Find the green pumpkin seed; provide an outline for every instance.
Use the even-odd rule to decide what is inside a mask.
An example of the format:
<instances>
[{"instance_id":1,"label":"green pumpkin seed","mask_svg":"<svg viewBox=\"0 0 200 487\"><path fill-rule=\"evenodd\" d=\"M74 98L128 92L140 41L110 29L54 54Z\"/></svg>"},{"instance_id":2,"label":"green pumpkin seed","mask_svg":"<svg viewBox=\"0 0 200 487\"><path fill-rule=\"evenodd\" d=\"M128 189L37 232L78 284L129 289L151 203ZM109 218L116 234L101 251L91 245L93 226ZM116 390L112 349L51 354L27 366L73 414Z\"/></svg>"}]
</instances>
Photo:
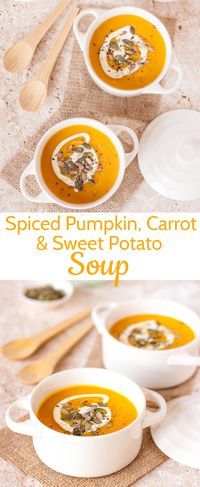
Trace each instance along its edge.
<instances>
[{"instance_id":1,"label":"green pumpkin seed","mask_svg":"<svg viewBox=\"0 0 200 487\"><path fill-rule=\"evenodd\" d=\"M109 48L112 50L118 50L119 48L118 43L115 41L111 41L109 45Z\"/></svg>"},{"instance_id":2,"label":"green pumpkin seed","mask_svg":"<svg viewBox=\"0 0 200 487\"><path fill-rule=\"evenodd\" d=\"M92 149L91 148L90 144L86 143L83 143L82 145L84 149L88 150Z\"/></svg>"},{"instance_id":3,"label":"green pumpkin seed","mask_svg":"<svg viewBox=\"0 0 200 487\"><path fill-rule=\"evenodd\" d=\"M82 178L77 178L75 181L75 188L79 191L81 191L83 188L83 183Z\"/></svg>"},{"instance_id":4,"label":"green pumpkin seed","mask_svg":"<svg viewBox=\"0 0 200 487\"><path fill-rule=\"evenodd\" d=\"M117 55L116 57L115 55L115 61L120 65L122 65L126 63L126 59L121 55Z\"/></svg>"},{"instance_id":5,"label":"green pumpkin seed","mask_svg":"<svg viewBox=\"0 0 200 487\"><path fill-rule=\"evenodd\" d=\"M81 428L77 427L73 428L73 435L77 436L81 436L82 433Z\"/></svg>"},{"instance_id":6,"label":"green pumpkin seed","mask_svg":"<svg viewBox=\"0 0 200 487\"><path fill-rule=\"evenodd\" d=\"M81 147L75 147L74 150L75 153L79 153L83 152L83 148Z\"/></svg>"},{"instance_id":7,"label":"green pumpkin seed","mask_svg":"<svg viewBox=\"0 0 200 487\"><path fill-rule=\"evenodd\" d=\"M130 48L133 48L134 43L132 43L134 42L129 40L129 39L123 39L123 43Z\"/></svg>"}]
</instances>

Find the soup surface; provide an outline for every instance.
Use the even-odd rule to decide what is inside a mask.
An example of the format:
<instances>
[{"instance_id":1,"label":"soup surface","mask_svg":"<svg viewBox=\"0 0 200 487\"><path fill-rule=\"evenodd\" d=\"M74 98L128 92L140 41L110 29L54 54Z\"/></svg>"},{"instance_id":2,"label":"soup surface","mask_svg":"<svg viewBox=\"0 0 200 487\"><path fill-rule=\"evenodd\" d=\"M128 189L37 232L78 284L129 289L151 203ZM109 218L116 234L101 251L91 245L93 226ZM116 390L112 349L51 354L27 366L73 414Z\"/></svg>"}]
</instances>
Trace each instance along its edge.
<instances>
[{"instance_id":1,"label":"soup surface","mask_svg":"<svg viewBox=\"0 0 200 487\"><path fill-rule=\"evenodd\" d=\"M41 158L41 171L44 181L51 192L62 200L70 203L81 204L98 200L107 193L113 186L117 178L119 170L119 158L118 153L110 138L98 130L88 126L78 125L64 128L53 135L48 141L43 150Z\"/></svg>"},{"instance_id":2,"label":"soup surface","mask_svg":"<svg viewBox=\"0 0 200 487\"><path fill-rule=\"evenodd\" d=\"M46 398L39 407L37 414L38 419L48 427L62 433L71 434L78 436L83 436L103 435L111 433L124 428L135 420L138 414L135 406L128 398L112 390L92 385L79 385L77 386L72 386L58 390Z\"/></svg>"},{"instance_id":3,"label":"soup surface","mask_svg":"<svg viewBox=\"0 0 200 487\"><path fill-rule=\"evenodd\" d=\"M166 49L164 41L160 33L156 27L147 20L135 15L121 15L110 18L98 26L91 39L89 50L90 59L94 70L101 80L110 85L116 88L124 90L132 90L141 88L155 81L161 72L164 66L166 58Z\"/></svg>"},{"instance_id":4,"label":"soup surface","mask_svg":"<svg viewBox=\"0 0 200 487\"><path fill-rule=\"evenodd\" d=\"M135 316L129 316L122 319L112 325L109 331L112 336L125 344L149 350L161 350L175 348L185 345L194 339L195 335L192 329L184 323L173 318L159 315L137 315Z\"/></svg>"}]
</instances>

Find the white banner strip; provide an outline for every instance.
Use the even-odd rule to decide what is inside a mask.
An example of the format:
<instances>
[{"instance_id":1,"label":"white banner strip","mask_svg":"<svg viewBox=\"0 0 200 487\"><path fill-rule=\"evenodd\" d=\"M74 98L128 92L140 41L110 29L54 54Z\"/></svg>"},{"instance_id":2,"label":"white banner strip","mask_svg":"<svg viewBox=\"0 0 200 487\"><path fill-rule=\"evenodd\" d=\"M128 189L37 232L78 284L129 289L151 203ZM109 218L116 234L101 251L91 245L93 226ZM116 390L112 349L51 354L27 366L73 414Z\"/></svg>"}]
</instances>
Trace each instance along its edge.
<instances>
[{"instance_id":1,"label":"white banner strip","mask_svg":"<svg viewBox=\"0 0 200 487\"><path fill-rule=\"evenodd\" d=\"M163 280L200 279L200 217L199 213L97 213L78 213L74 214L60 213L1 213L0 218L0 251L1 255L0 280L9 279L13 280L46 279L97 280L113 280L117 286L120 280Z\"/></svg>"}]
</instances>

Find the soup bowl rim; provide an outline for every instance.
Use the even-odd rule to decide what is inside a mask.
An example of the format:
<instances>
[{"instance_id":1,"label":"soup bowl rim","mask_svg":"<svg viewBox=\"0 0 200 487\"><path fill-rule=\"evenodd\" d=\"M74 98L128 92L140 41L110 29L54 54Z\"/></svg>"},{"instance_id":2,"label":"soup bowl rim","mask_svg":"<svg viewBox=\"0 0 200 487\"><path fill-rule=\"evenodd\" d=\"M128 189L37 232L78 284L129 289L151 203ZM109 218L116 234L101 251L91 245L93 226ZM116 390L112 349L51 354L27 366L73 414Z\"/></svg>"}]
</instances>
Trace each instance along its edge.
<instances>
[{"instance_id":1,"label":"soup bowl rim","mask_svg":"<svg viewBox=\"0 0 200 487\"><path fill-rule=\"evenodd\" d=\"M87 117L71 117L57 123L48 129L41 137L36 147L34 156L33 158L35 166L35 173L38 183L43 191L44 191L51 200L64 207L81 209L87 208L91 208L103 203L112 197L116 191L117 191L123 180L126 168L125 157L125 152L122 144L116 133L110 128L109 124L107 125L100 121ZM82 125L93 127L106 135L113 144L117 152L119 161L119 167L116 179L109 191L100 198L94 201L85 203L74 203L66 202L55 195L48 187L44 180L41 169L41 158L44 149L51 137L61 130L74 125Z\"/></svg>"},{"instance_id":2,"label":"soup bowl rim","mask_svg":"<svg viewBox=\"0 0 200 487\"><path fill-rule=\"evenodd\" d=\"M135 95L147 92L148 94L148 89L152 87L155 83L159 83L164 77L168 71L171 62L172 54L172 42L168 31L164 24L158 17L147 10L139 7L129 6L124 6L120 7L115 7L110 9L102 10L102 14L99 14L91 23L86 33L83 49L84 56L85 62L90 74L94 80L101 88L105 90L109 90L111 94L127 96ZM95 70L92 65L89 53L89 50L92 36L97 28L106 20L115 16L123 12L123 15L127 13L128 14L137 15L143 19L148 20L149 18L149 22L154 20L159 27L158 28L160 34L164 42L166 50L166 56L164 64L162 69L156 78L152 82L147 84L143 87L135 89L126 90L114 87L108 83L104 81L97 75ZM100 12L101 9L93 9L95 10Z\"/></svg>"},{"instance_id":3,"label":"soup bowl rim","mask_svg":"<svg viewBox=\"0 0 200 487\"><path fill-rule=\"evenodd\" d=\"M132 345L125 344L121 342L110 333L108 328L106 325L105 320L102 328L102 332L99 331L98 326L95 322L95 318L92 318L98 331L103 335L104 335L112 341L123 351L127 353L132 353L133 351L137 354L144 354L148 355L152 357L153 355L158 358L162 355L170 355L176 353L180 350L183 351L188 349L191 345L196 344L198 345L200 341L200 336L198 337L197 333L193 326L185 324L191 328L195 335L193 339L186 344L178 347L173 347L169 349L159 350L148 350L141 348L136 347ZM190 311L193 315L200 323L200 319L196 313L188 307L179 303L175 301L162 299L153 299L148 298L148 299L133 300L125 301L121 304L115 303L109 303L114 306L106 311L105 319L115 308L119 308L123 306L133 305L139 301L147 304L153 302L161 304L165 304L170 303L181 307L182 309L185 308ZM92 316L94 317L94 312L98 307L97 305L92 312ZM123 318L130 316L130 314L126 314ZM115 324L113 323L110 327ZM172 318L174 316L169 316ZM131 314L134 316L134 313ZM106 309L106 303L105 306Z\"/></svg>"},{"instance_id":4,"label":"soup bowl rim","mask_svg":"<svg viewBox=\"0 0 200 487\"><path fill-rule=\"evenodd\" d=\"M78 368L72 368L68 369L52 374L48 377L44 379L37 384L32 391L29 396L30 404L30 416L37 422L38 426L49 433L55 434L66 441L66 437L70 441L87 441L89 437L89 441L103 441L107 437L119 435L122 431L126 431L130 429L141 421L145 413L146 409L146 400L144 392L142 387L138 386L137 383L126 377L120 373L109 371L103 368L85 367L80 367ZM33 408L32 402L34 398L34 395L42 385L53 377L64 374L67 372L71 372L76 371L79 373L86 370L90 373L90 371L105 371L107 375L107 373L113 374L120 377L121 380L127 380L133 385L140 395L143 402L143 405L140 411L138 411L137 406L125 395L115 389L106 387L106 388L123 395L125 397L136 407L137 412L137 416L131 423L124 427L114 432L105 434L106 435L86 436L66 435L47 426L41 422ZM52 395L58 389L54 389L53 391L46 396L46 398ZM97 387L104 387L97 384L88 383L89 386L97 385ZM44 396L40 403L39 408L45 399ZM77 385L84 385L82 384L75 384L68 387L73 387ZM60 387L60 389L64 389L66 387Z\"/></svg>"}]
</instances>

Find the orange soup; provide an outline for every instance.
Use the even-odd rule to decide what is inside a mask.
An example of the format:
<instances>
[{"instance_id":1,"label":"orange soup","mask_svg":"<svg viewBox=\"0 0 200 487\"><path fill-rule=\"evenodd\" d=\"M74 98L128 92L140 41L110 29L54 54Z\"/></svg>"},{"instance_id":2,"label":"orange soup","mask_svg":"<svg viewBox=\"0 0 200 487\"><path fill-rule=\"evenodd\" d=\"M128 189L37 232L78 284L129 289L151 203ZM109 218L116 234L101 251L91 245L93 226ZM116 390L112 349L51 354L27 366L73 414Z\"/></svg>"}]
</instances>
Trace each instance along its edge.
<instances>
[{"instance_id":1,"label":"orange soup","mask_svg":"<svg viewBox=\"0 0 200 487\"><path fill-rule=\"evenodd\" d=\"M57 197L66 202L77 204L82 204L95 201L106 195L113 186L117 178L119 170L119 157L116 149L110 138L100 131L88 126L78 125L64 128L53 135L48 141L42 152L41 161L41 172L45 183L49 190Z\"/></svg>"},{"instance_id":2,"label":"orange soup","mask_svg":"<svg viewBox=\"0 0 200 487\"><path fill-rule=\"evenodd\" d=\"M109 330L110 334L115 338L121 342L128 345L149 350L162 350L180 347L192 341L195 337L193 330L186 324L176 319L170 317L157 315L148 315L144 315L128 316L113 324Z\"/></svg>"},{"instance_id":3,"label":"orange soup","mask_svg":"<svg viewBox=\"0 0 200 487\"><path fill-rule=\"evenodd\" d=\"M162 71L165 64L166 56L166 50L165 43L158 29L152 23L141 17L133 15L119 15L108 19L98 26L92 37L90 42L89 53L92 66L94 70L100 79L111 86L123 90L133 90L142 88L155 81Z\"/></svg>"},{"instance_id":4,"label":"orange soup","mask_svg":"<svg viewBox=\"0 0 200 487\"><path fill-rule=\"evenodd\" d=\"M119 430L127 426L135 420L138 414L135 406L129 399L119 393L109 389L91 385L77 385L58 390L50 395L43 401L38 410L37 416L40 421L48 427L62 433L78 436L82 436L105 435Z\"/></svg>"}]
</instances>

